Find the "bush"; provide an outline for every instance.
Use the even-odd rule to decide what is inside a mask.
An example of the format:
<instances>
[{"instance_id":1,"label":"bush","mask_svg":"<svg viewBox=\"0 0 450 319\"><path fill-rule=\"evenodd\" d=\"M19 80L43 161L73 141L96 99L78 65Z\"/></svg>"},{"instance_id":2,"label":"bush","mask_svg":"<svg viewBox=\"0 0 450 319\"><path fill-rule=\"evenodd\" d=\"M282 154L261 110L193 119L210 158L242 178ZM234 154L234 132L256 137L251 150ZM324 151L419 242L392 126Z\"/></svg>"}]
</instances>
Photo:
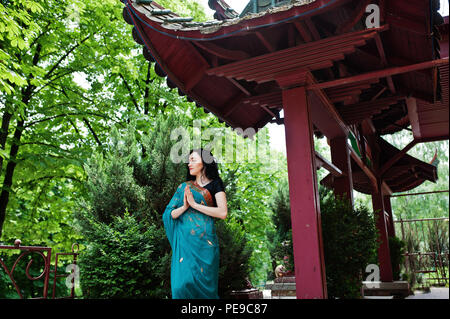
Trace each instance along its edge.
<instances>
[{"instance_id":1,"label":"bush","mask_svg":"<svg viewBox=\"0 0 450 319\"><path fill-rule=\"evenodd\" d=\"M389 247L390 251L391 263L393 274L393 279L396 280L400 280L400 269L403 264L405 259L404 255L406 251L406 243L397 237L389 237Z\"/></svg>"},{"instance_id":2,"label":"bush","mask_svg":"<svg viewBox=\"0 0 450 319\"><path fill-rule=\"evenodd\" d=\"M138 143L136 133L132 125L121 137L117 130L113 130L108 153L95 153L85 167L88 177L86 185L89 194L87 199L79 200L79 208L75 214L78 224L79 232L84 235L86 251L80 251L80 272L83 294L95 298L166 298L171 296L170 281L170 261L171 249L164 230L162 215L177 186L185 181L186 175L185 163L175 164L170 160L171 140L167 137L167 132L182 125L174 116L157 119L154 129ZM216 221L220 247L219 295L226 297L231 291L245 288L245 280L249 273L248 265L249 253L242 226L230 220L224 222Z\"/></svg>"},{"instance_id":3,"label":"bush","mask_svg":"<svg viewBox=\"0 0 450 319\"><path fill-rule=\"evenodd\" d=\"M230 293L234 290L242 290L247 288L247 284L246 279L248 278L250 270L249 267L249 260L251 255L251 251L248 246L245 233L239 223L231 219L224 221L220 220L216 221L216 229L219 240L220 254L219 283L219 294L220 298L230 298Z\"/></svg>"},{"instance_id":4,"label":"bush","mask_svg":"<svg viewBox=\"0 0 450 319\"><path fill-rule=\"evenodd\" d=\"M146 225L137 221L135 217L126 214L122 217L115 217L110 225L95 221L87 215L85 222L89 222L91 231L84 234L88 243L86 248L80 256L79 260L80 270L80 282L83 292L90 298L165 298L168 294L166 283L168 268L170 269L170 260L168 254L161 249L161 242L165 235L162 230L152 225Z\"/></svg>"},{"instance_id":5,"label":"bush","mask_svg":"<svg viewBox=\"0 0 450 319\"><path fill-rule=\"evenodd\" d=\"M276 229L268 233L267 235L270 242L270 251L272 262L272 270L274 270L279 264L284 265L286 271L294 271L293 247L292 238L291 216L289 194L289 188L287 180L282 180L273 196L270 206L273 213L272 216L273 224L275 225ZM269 279L275 277L273 272L269 275ZM288 260L284 260L286 256Z\"/></svg>"},{"instance_id":6,"label":"bush","mask_svg":"<svg viewBox=\"0 0 450 319\"><path fill-rule=\"evenodd\" d=\"M332 192L322 188L320 192L321 194L321 203L322 229L327 282L328 298L360 298L361 283L363 280L366 266L376 262L378 232L375 225L374 214L365 207L361 206L352 208L348 201L335 198Z\"/></svg>"},{"instance_id":7,"label":"bush","mask_svg":"<svg viewBox=\"0 0 450 319\"><path fill-rule=\"evenodd\" d=\"M336 199L332 191L320 186L319 190L323 240L328 294L329 298L359 298L361 285L366 266L370 264L377 264L377 240L378 234L375 224L373 213L363 206L352 208L346 199ZM274 194L272 206L274 223L278 229L269 235L272 242L271 251L274 267L279 264L284 264L287 271L294 271L292 235L290 216L289 190L287 182L280 184L278 191ZM288 256L288 262L283 262L283 256Z\"/></svg>"}]
</instances>

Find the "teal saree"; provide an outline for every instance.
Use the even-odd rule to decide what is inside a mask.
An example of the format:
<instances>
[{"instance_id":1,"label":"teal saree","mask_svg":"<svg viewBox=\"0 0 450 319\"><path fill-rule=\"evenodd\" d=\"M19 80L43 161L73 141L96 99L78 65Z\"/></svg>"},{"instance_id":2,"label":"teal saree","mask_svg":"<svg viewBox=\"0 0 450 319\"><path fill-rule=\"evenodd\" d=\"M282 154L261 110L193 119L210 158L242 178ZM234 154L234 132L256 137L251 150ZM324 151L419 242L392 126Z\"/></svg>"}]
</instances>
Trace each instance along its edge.
<instances>
[{"instance_id":1,"label":"teal saree","mask_svg":"<svg viewBox=\"0 0 450 319\"><path fill-rule=\"evenodd\" d=\"M208 190L199 186L195 181L189 181L179 185L174 195L164 211L163 220L166 233L172 249L171 272L171 287L173 299L218 299L219 245L213 218L198 211L190 207L177 219L172 219L171 212L175 209L183 206L184 192L185 185L189 186L196 202L208 206L213 206L212 196Z\"/></svg>"}]
</instances>

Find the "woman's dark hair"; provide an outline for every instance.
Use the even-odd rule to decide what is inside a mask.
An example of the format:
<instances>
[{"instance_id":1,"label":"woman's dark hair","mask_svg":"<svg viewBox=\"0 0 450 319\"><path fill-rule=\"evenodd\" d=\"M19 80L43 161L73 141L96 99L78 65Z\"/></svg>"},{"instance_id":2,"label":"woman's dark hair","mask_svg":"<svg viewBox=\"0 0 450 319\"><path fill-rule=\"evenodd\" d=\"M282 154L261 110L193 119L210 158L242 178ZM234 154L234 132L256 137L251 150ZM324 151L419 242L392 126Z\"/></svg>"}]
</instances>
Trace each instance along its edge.
<instances>
[{"instance_id":1,"label":"woman's dark hair","mask_svg":"<svg viewBox=\"0 0 450 319\"><path fill-rule=\"evenodd\" d=\"M198 153L201 157L203 165L205 169L205 174L207 178L211 180L220 179L217 162L210 151L206 149L201 148L199 149L194 149L190 150L187 161L188 164L189 162L189 156L194 152ZM187 172L187 181L194 180L197 178L189 173L189 168L186 164Z\"/></svg>"}]
</instances>

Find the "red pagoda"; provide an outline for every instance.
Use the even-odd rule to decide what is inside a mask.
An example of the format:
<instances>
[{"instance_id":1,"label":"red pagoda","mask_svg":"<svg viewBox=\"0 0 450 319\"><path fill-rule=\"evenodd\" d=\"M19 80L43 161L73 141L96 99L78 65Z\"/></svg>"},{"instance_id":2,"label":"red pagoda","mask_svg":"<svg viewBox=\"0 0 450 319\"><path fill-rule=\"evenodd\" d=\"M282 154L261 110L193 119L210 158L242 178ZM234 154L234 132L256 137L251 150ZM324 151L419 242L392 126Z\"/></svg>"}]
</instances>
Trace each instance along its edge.
<instances>
[{"instance_id":1,"label":"red pagoda","mask_svg":"<svg viewBox=\"0 0 450 319\"><path fill-rule=\"evenodd\" d=\"M233 128L263 128L268 122L285 125L297 298L327 298L316 168L323 166L331 172L321 183L334 189L336 195L345 195L351 202L353 189L372 196L374 212L379 216L377 226L380 234L379 257L381 282L393 282L388 237L395 235L390 200L393 193L411 190L427 180L433 182L437 181L437 168L405 154L418 143L449 139L448 60L448 17L442 18L439 12L439 1L395 0L251 0L240 16L222 0L209 0L209 5L215 12L213 21L199 22L178 15L150 0L124 0L124 19L133 26L132 35L143 48L144 58L155 63L155 70L158 75L167 77L169 87L174 88ZM384 140L382 136L410 128L414 138L404 149L399 150ZM332 164L314 152L313 135L326 136L331 148ZM370 15L380 23L371 23Z\"/></svg>"}]
</instances>

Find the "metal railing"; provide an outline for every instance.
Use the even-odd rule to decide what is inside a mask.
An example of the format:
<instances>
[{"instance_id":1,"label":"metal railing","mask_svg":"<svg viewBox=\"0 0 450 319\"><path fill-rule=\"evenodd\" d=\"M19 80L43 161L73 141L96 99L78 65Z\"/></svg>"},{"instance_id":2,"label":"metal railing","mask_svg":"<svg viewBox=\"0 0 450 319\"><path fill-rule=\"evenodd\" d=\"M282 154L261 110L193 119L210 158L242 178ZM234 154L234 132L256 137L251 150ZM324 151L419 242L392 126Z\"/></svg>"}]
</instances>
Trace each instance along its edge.
<instances>
[{"instance_id":1,"label":"metal railing","mask_svg":"<svg viewBox=\"0 0 450 319\"><path fill-rule=\"evenodd\" d=\"M36 254L42 258L43 264L41 268L44 270L38 275L34 276L30 274L30 267L32 266L34 259L30 259L25 269L26 278L31 281L43 280L43 286L42 297L32 298L35 299L44 299L48 298L49 292L49 283L53 274L53 286L51 298L57 299L55 295L56 293L56 285L58 278L67 277L72 276L71 280L70 295L58 299L75 297L75 279L76 267L73 267L71 273L58 274L58 260L60 256L72 256L72 265L76 266L79 247L77 243L72 244L72 253L55 253L55 264L53 270L51 264L52 248L35 246L21 246L21 240L16 240L13 246L0 245L0 252L5 251L20 250L20 254L15 260L10 269L0 254L0 264L6 273L19 297L19 298L23 299L24 295L17 282L14 273L21 260L28 255Z\"/></svg>"},{"instance_id":2,"label":"metal railing","mask_svg":"<svg viewBox=\"0 0 450 319\"><path fill-rule=\"evenodd\" d=\"M417 283L423 287L430 285L444 286L449 284L449 217L438 218L413 219L405 220L401 219L393 222L399 227L396 227L396 233L401 232L401 238L406 244L405 262L404 266L407 273L413 276L412 281Z\"/></svg>"}]
</instances>

